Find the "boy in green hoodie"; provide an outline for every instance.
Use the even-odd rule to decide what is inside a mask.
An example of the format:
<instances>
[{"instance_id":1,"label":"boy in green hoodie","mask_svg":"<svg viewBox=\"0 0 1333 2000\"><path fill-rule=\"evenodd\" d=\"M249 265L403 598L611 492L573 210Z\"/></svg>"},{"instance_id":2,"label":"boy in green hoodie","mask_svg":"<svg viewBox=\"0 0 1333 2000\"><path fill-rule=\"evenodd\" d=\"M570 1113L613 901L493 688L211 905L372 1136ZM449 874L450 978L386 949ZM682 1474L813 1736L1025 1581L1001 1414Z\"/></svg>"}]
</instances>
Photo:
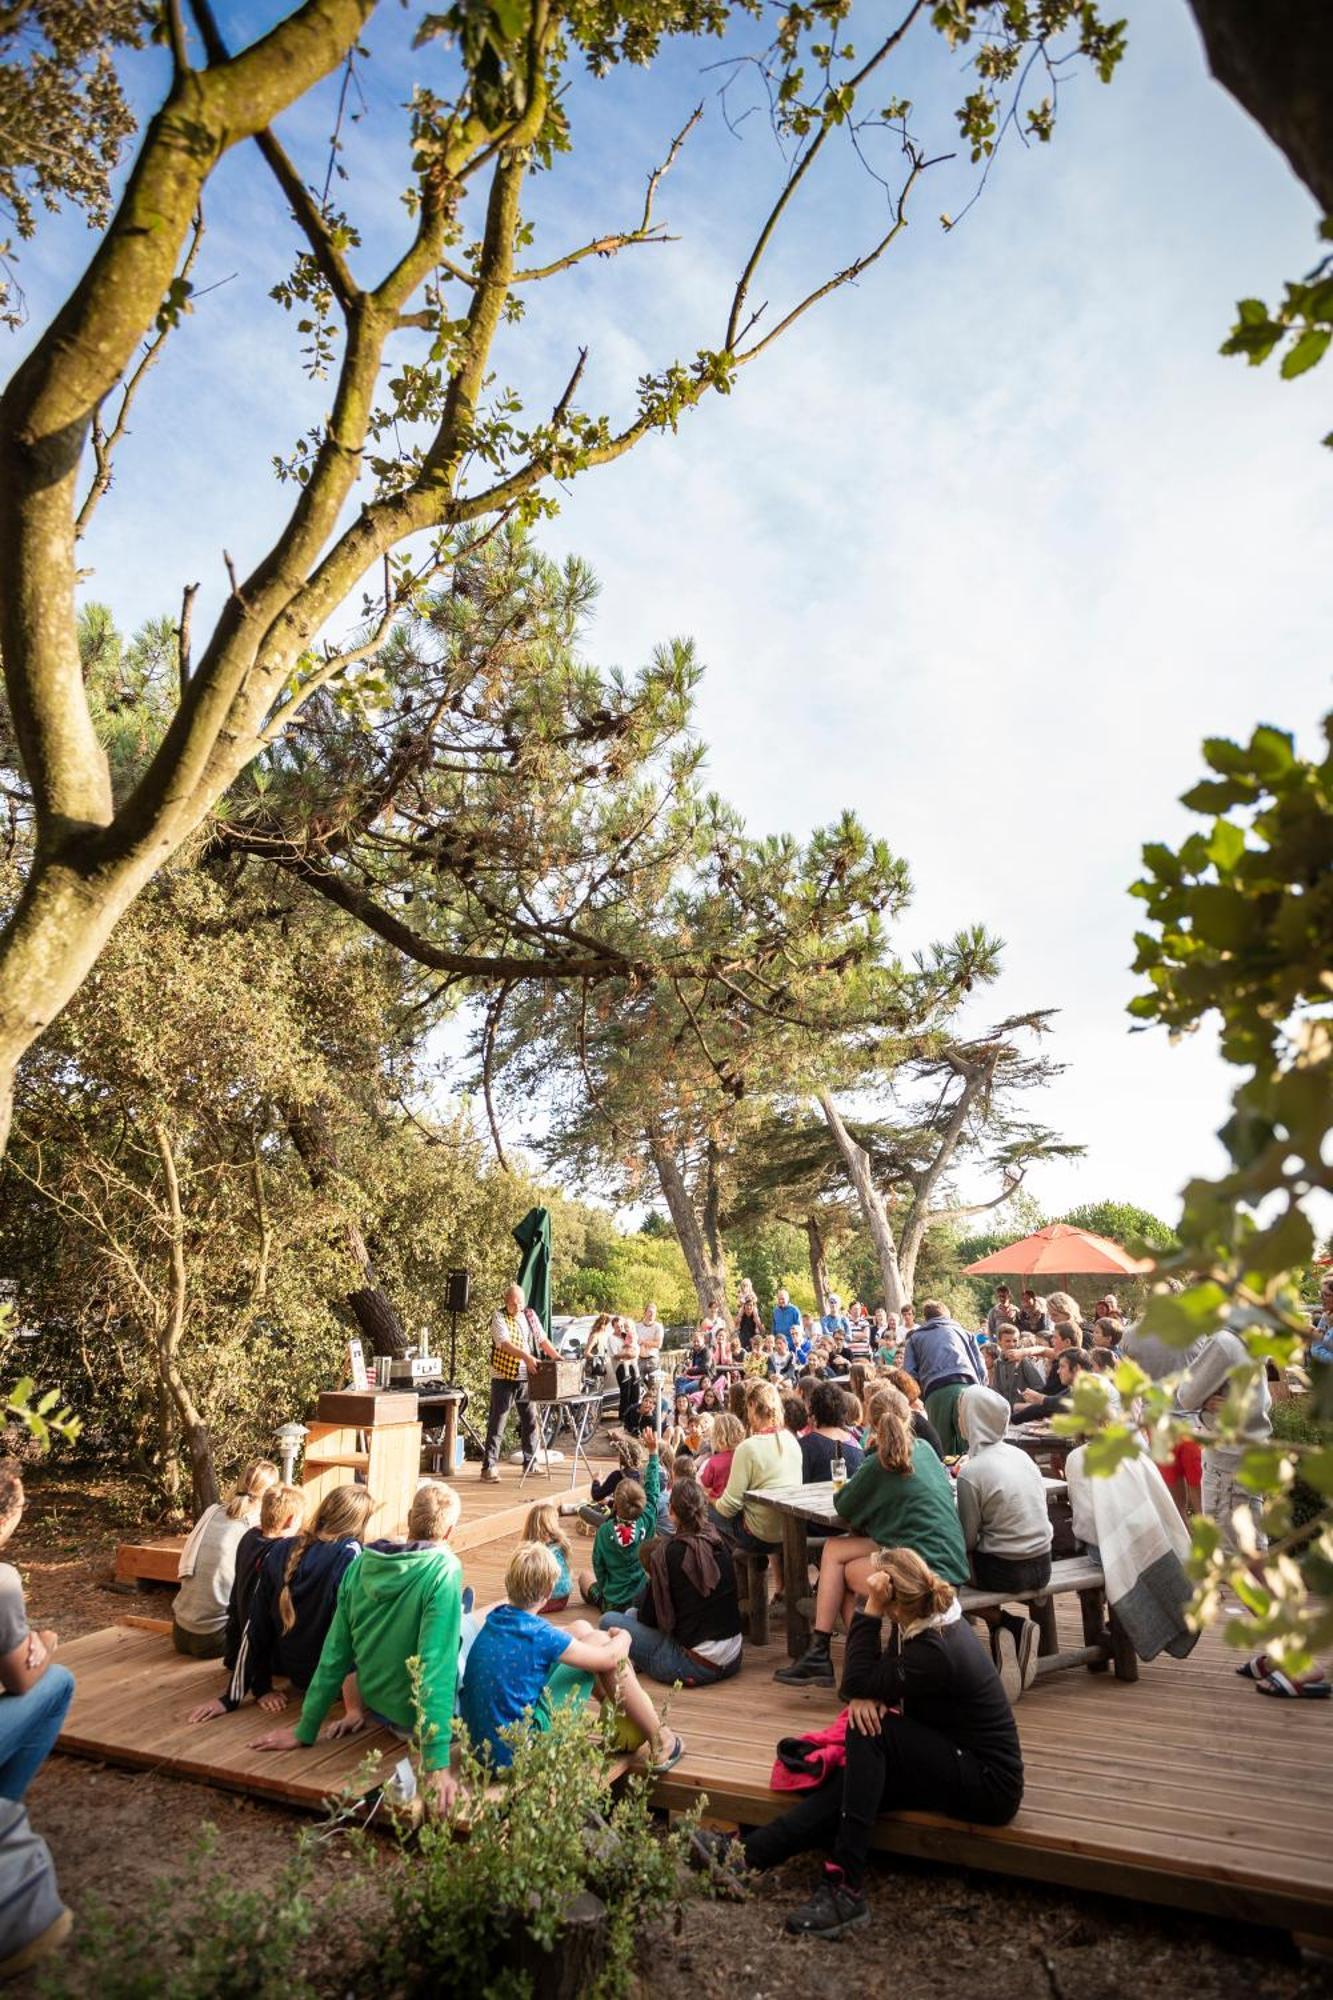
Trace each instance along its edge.
<instances>
[{"instance_id":1,"label":"boy in green hoodie","mask_svg":"<svg viewBox=\"0 0 1333 2000\"><path fill-rule=\"evenodd\" d=\"M408 1518L408 1542L371 1544L349 1569L340 1587L334 1617L295 1727L271 1731L251 1746L261 1750L286 1750L315 1744L324 1718L350 1672L355 1671L356 1701L325 1733L328 1738L351 1734L363 1727L369 1714L406 1734L413 1731L416 1722L414 1692L407 1662L419 1659L425 1773L429 1791L441 1812L452 1806L456 1787L449 1770L462 1615L462 1574L458 1558L447 1545L459 1518L460 1500L454 1488L433 1483L418 1489Z\"/></svg>"}]
</instances>

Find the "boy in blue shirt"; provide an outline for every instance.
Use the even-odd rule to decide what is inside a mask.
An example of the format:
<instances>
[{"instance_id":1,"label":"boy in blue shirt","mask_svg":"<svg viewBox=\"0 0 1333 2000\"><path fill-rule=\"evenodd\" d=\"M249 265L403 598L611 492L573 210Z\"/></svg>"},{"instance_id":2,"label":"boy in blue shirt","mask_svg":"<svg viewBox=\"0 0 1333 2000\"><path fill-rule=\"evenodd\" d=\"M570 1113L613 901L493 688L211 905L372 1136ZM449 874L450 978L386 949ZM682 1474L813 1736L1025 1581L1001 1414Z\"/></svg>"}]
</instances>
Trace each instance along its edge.
<instances>
[{"instance_id":1,"label":"boy in blue shirt","mask_svg":"<svg viewBox=\"0 0 1333 2000\"><path fill-rule=\"evenodd\" d=\"M540 1730L549 1728L554 1708L566 1702L581 1703L592 1697L619 1710L619 1747L630 1748L648 1742L651 1772L659 1774L673 1768L684 1750L683 1740L662 1723L629 1662L629 1631L599 1631L582 1619L563 1629L536 1614L558 1580L556 1560L545 1544L530 1542L517 1546L504 1578L507 1601L489 1612L468 1653L458 1706L474 1749L488 1751L498 1770L511 1765L514 1751L499 1732L521 1722Z\"/></svg>"}]
</instances>

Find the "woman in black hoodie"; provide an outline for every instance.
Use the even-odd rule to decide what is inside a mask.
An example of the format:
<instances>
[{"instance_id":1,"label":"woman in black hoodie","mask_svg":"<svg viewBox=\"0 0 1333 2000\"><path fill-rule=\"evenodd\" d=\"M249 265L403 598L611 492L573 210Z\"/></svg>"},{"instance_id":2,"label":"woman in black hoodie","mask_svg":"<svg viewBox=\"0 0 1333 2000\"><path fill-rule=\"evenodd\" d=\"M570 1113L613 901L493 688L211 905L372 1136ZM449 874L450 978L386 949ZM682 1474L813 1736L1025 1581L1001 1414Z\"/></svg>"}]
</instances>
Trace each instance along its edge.
<instances>
[{"instance_id":1,"label":"woman in black hoodie","mask_svg":"<svg viewBox=\"0 0 1333 2000\"><path fill-rule=\"evenodd\" d=\"M876 1819L884 1811L923 1810L978 1824L1003 1826L1016 1815L1024 1792L1021 1749L1012 1711L989 1653L962 1617L956 1594L912 1549L882 1549L866 1590L866 1609L855 1614L848 1634L841 1692L849 1705L845 1766L798 1800L781 1818L751 1831L743 1846L747 1866L768 1868L814 1846L832 1849L822 1882L810 1902L788 1915L788 1930L832 1938L869 1921L863 1876ZM887 1616L895 1643L883 1652L880 1629Z\"/></svg>"}]
</instances>

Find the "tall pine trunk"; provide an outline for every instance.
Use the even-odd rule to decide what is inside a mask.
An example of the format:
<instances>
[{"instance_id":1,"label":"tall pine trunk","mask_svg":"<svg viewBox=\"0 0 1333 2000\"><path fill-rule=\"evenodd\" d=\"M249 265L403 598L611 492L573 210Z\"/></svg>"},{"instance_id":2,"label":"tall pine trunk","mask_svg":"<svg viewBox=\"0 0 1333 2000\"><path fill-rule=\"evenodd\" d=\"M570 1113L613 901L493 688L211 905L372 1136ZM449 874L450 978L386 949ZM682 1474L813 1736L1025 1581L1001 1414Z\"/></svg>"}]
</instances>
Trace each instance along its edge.
<instances>
[{"instance_id":1,"label":"tall pine trunk","mask_svg":"<svg viewBox=\"0 0 1333 2000\"><path fill-rule=\"evenodd\" d=\"M868 1155L849 1133L830 1096L820 1092L817 1101L843 1160L857 1197L863 1220L870 1235L879 1267L886 1309L899 1313L910 1296L904 1285L898 1259L896 1243L883 1198L875 1187Z\"/></svg>"},{"instance_id":2,"label":"tall pine trunk","mask_svg":"<svg viewBox=\"0 0 1333 2000\"><path fill-rule=\"evenodd\" d=\"M659 1134L648 1135L649 1152L696 1292L701 1315L707 1312L716 1298L725 1301L725 1272L720 1243L715 1235L716 1253L710 1250L704 1226L696 1213L677 1160L668 1143Z\"/></svg>"}]
</instances>

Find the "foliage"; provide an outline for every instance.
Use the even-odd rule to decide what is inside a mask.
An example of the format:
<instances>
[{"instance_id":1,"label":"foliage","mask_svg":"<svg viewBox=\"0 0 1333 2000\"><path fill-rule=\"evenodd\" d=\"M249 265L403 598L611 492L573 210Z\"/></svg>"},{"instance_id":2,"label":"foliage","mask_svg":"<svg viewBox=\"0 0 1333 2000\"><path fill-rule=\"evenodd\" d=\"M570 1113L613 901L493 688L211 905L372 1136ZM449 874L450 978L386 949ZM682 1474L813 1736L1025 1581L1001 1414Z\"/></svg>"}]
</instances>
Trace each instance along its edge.
<instances>
[{"instance_id":1,"label":"foliage","mask_svg":"<svg viewBox=\"0 0 1333 2000\"><path fill-rule=\"evenodd\" d=\"M1151 1212L1136 1204L1112 1200L1105 1200L1082 1204L1053 1220L1100 1235L1138 1254L1147 1255L1159 1249L1175 1249L1179 1240L1171 1226Z\"/></svg>"},{"instance_id":2,"label":"foliage","mask_svg":"<svg viewBox=\"0 0 1333 2000\"><path fill-rule=\"evenodd\" d=\"M373 1984L406 1996L451 1991L518 1995L530 1989L518 1965L523 1937L541 1952L558 1951L564 1915L579 1894L592 1894L606 1906L608 1963L587 1991L606 2000L630 1990L634 1949L644 1923L694 1888L684 1864L687 1827L660 1836L654 1829L645 1781L632 1778L613 1803L605 1776L606 1734L593 1709L567 1704L554 1711L549 1729L535 1731L522 1722L503 1733L514 1749L509 1774L496 1782L489 1759L475 1754L462 1731L457 1770L465 1803L466 1839L460 1847L452 1824L429 1819L411 1837L389 1895L388 1918L370 1966Z\"/></svg>"},{"instance_id":3,"label":"foliage","mask_svg":"<svg viewBox=\"0 0 1333 2000\"><path fill-rule=\"evenodd\" d=\"M94 261L44 328L0 401L0 646L36 830L23 896L0 940L0 1137L16 1061L86 977L115 924L159 868L192 837L247 766L281 740L309 762L298 728L317 696L365 713L403 712L408 689L368 664L400 619L432 615L428 594L444 576L465 596L476 536L530 525L555 510L555 488L632 450L735 380L808 312L867 272L901 237L919 181L951 152L924 134L958 125L980 165L1015 122L1048 139L1055 103L1030 104L1029 77L1083 64L1109 79L1124 38L1090 0L912 8L898 24L839 0L765 7L757 0L569 0L558 6L460 4L417 22L407 123L413 165L403 193L411 240L388 243L376 195L360 214L337 115L325 183L288 155L276 129L335 75L367 59L360 37L377 0L327 0L318 7L280 7L258 40L232 52L210 6L169 8L162 92ZM291 323L295 365L332 378L323 417L296 440L274 439L277 476L292 485L291 510L248 577L237 576L213 627L183 666L172 723L129 795L118 800L74 657L78 539L111 484L108 465L143 377L142 344L187 323L203 198L234 222L225 156L252 141L274 183L275 216L297 228L300 248L273 296ZM609 82L580 98L580 144L606 135L636 131L617 108L614 70L651 61L675 37L722 36L734 22L743 39L727 52L729 101L749 87L780 140L773 191L744 226L750 247L719 304L719 333L689 356L668 314L664 346L619 415L609 384L584 405L585 348L555 403L528 410L496 343L506 329L543 372L552 347L542 287L582 263L665 241L653 203L701 111L687 119L655 171L631 226L533 252L532 177L568 173L575 137L570 86L581 69ZM869 209L859 251L795 273L794 291L778 304L760 294L797 193L817 186L822 155L840 145L865 166ZM569 911L517 912L513 950L432 948L433 968L500 989L512 978L579 979ZM436 891L481 910L489 857L512 829L502 814L474 854L435 840ZM932 32L944 38L939 100L914 108L891 85L923 70ZM208 455L208 417L227 422L233 385L219 374L200 397L197 455ZM76 494L77 460L91 435L95 468L86 502ZM121 395L110 431L93 430L93 414ZM870 37L859 54L850 38L854 13ZM326 840L310 864L322 872L335 848Z\"/></svg>"},{"instance_id":4,"label":"foliage","mask_svg":"<svg viewBox=\"0 0 1333 2000\"><path fill-rule=\"evenodd\" d=\"M66 201L84 210L91 227L104 227L110 211L110 175L135 125L114 65L116 47L137 46L151 10L140 0L51 0L21 0L0 10L0 216L22 240L35 235L37 204L55 212ZM13 238L0 238L0 324L18 326L25 315L13 272Z\"/></svg>"},{"instance_id":5,"label":"foliage","mask_svg":"<svg viewBox=\"0 0 1333 2000\"><path fill-rule=\"evenodd\" d=\"M679 1244L670 1236L646 1236L640 1233L630 1236L613 1235L598 1262L584 1263L566 1282L560 1294L560 1309L572 1312L617 1311L639 1317L645 1303L656 1301L660 1318L665 1325L693 1324L697 1310L695 1292Z\"/></svg>"},{"instance_id":6,"label":"foliage","mask_svg":"<svg viewBox=\"0 0 1333 2000\"><path fill-rule=\"evenodd\" d=\"M80 1435L82 1423L61 1401L59 1390L48 1390L33 1400L37 1387L31 1378L23 1377L9 1389L0 1393L0 1406L6 1421L22 1425L40 1449L47 1450L54 1437L72 1445Z\"/></svg>"},{"instance_id":7,"label":"foliage","mask_svg":"<svg viewBox=\"0 0 1333 2000\"><path fill-rule=\"evenodd\" d=\"M1161 843L1144 848L1145 873L1133 891L1144 902L1152 929L1139 933L1136 967L1150 982L1129 1008L1135 1019L1190 1033L1216 1011L1224 1059L1243 1071L1222 1136L1232 1164L1218 1180L1193 1180L1185 1190L1179 1249L1162 1255L1160 1269L1192 1280L1184 1289L1157 1291L1145 1312L1145 1330L1181 1348L1228 1325L1241 1334L1251 1359L1234 1370L1224 1403L1208 1420L1220 1443L1242 1447L1239 1480L1262 1499L1266 1554L1248 1546L1229 1556L1216 1523L1201 1517L1193 1528L1196 1618L1217 1616L1224 1587L1240 1599L1244 1615L1227 1623L1227 1639L1238 1646L1264 1646L1299 1670L1333 1639L1333 1617L1323 1588L1333 1562L1333 1453L1324 1442L1280 1433L1270 1445L1247 1441L1243 1426L1246 1387L1266 1364L1300 1365L1308 1322L1300 1311L1298 1281L1314 1250L1308 1207L1333 1187L1333 1006L1327 970L1333 959L1333 717L1325 720L1323 758L1300 758L1290 735L1264 725L1246 745L1210 738L1203 753L1212 774L1185 794L1184 803L1209 823L1174 850ZM1182 1431L1171 1416L1172 1382L1152 1383L1130 1362L1115 1377L1124 1399L1140 1398L1159 1458ZM1075 1408L1102 1432L1097 1442L1107 1464L1131 1446L1129 1426L1105 1408L1100 1386L1080 1383ZM1293 1520L1292 1489L1298 1478L1322 1503L1298 1525ZM1320 1368L1312 1392L1316 1420L1327 1418L1333 1371Z\"/></svg>"},{"instance_id":8,"label":"foliage","mask_svg":"<svg viewBox=\"0 0 1333 2000\"><path fill-rule=\"evenodd\" d=\"M1283 349L1280 372L1286 381L1300 376L1323 359L1333 338L1333 252L1326 253L1302 281L1286 283L1284 300L1272 310L1257 298L1238 301L1237 321L1220 351L1225 356L1243 355L1252 367L1264 364L1277 349ZM1333 217L1325 217L1318 232L1325 242L1333 241ZM1333 449L1333 430L1322 441Z\"/></svg>"},{"instance_id":9,"label":"foliage","mask_svg":"<svg viewBox=\"0 0 1333 2000\"><path fill-rule=\"evenodd\" d=\"M238 1886L231 1857L224 1853L217 1827L205 1824L184 1877L160 1876L128 1905L84 1904L70 1945L43 1969L36 1988L43 2000L77 2000L94 1988L102 2000L315 2000L320 1990L307 1971L315 1914L311 1896L316 1852L304 1835L287 1861L253 1886Z\"/></svg>"}]
</instances>

